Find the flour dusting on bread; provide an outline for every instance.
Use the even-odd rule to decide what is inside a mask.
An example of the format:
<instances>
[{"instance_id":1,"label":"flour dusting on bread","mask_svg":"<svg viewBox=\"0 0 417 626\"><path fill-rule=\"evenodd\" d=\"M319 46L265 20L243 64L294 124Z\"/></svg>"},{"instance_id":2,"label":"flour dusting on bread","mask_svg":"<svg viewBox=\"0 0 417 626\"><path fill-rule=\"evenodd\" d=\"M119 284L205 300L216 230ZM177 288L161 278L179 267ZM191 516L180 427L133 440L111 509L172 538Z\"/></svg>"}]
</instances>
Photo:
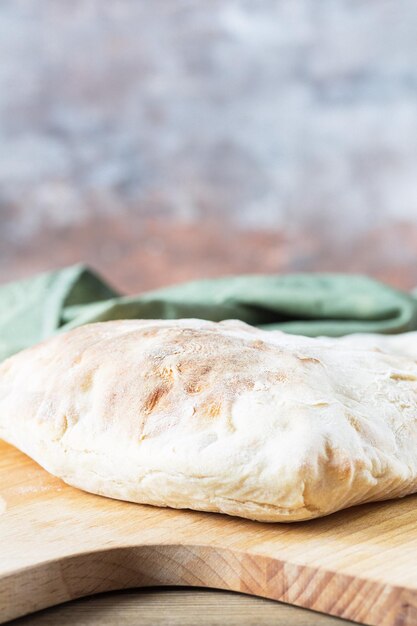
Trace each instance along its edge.
<instances>
[{"instance_id":1,"label":"flour dusting on bread","mask_svg":"<svg viewBox=\"0 0 417 626\"><path fill-rule=\"evenodd\" d=\"M269 522L301 520L320 516L358 503L407 495L417 490L417 332L400 337L354 336L337 339L300 337L277 331L262 331L235 320L220 323L192 320L127 320L90 324L57 336L12 357L0 365L0 436L34 458L40 465L69 484L94 493L139 503L220 512Z\"/></svg>"}]
</instances>

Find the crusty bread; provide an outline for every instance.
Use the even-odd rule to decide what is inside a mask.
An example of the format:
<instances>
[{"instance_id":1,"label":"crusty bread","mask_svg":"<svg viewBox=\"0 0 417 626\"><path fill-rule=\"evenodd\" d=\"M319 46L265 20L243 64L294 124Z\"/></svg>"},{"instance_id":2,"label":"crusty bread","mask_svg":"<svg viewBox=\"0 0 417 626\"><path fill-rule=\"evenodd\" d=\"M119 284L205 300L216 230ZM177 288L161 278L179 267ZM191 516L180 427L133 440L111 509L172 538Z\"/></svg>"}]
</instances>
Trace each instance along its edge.
<instances>
[{"instance_id":1,"label":"crusty bread","mask_svg":"<svg viewBox=\"0 0 417 626\"><path fill-rule=\"evenodd\" d=\"M417 365L409 345L417 344L417 333L408 333L408 340L396 338L356 337L337 339L315 339L256 329L238 321L216 323L199 320L151 321L128 320L87 325L55 337L10 358L0 365L0 436L24 451L50 472L81 489L114 498L155 505L220 512L269 522L300 520L321 516L358 503L401 496L417 491Z\"/></svg>"}]
</instances>

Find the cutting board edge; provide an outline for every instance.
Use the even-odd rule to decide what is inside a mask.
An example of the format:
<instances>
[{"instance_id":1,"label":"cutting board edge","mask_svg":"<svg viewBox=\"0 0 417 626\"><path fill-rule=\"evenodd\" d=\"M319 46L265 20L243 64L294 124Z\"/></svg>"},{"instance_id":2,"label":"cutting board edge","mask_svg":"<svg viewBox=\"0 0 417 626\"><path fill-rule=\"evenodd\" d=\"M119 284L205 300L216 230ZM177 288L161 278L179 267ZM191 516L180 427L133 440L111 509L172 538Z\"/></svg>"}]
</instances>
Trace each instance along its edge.
<instances>
[{"instance_id":1,"label":"cutting board edge","mask_svg":"<svg viewBox=\"0 0 417 626\"><path fill-rule=\"evenodd\" d=\"M342 573L284 561L272 557L216 546L165 543L132 545L82 552L29 566L0 577L0 623L58 604L93 594L137 587L172 586L205 587L233 591L279 601L373 626L415 626L417 622L417 589L393 586L376 580L362 579Z\"/></svg>"}]
</instances>

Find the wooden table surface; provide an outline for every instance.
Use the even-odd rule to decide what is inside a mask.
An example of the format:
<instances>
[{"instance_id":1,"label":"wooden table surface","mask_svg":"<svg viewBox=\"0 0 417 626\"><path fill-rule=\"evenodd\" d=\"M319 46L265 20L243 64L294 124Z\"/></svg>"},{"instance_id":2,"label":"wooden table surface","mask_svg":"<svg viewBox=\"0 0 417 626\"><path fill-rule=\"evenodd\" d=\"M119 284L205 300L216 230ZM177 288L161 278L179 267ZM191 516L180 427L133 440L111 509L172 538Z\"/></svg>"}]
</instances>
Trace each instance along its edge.
<instances>
[{"instance_id":1,"label":"wooden table surface","mask_svg":"<svg viewBox=\"0 0 417 626\"><path fill-rule=\"evenodd\" d=\"M98 596L80 599L9 622L10 626L73 626L132 626L219 626L342 626L351 622L273 601L230 592L204 589L174 588L155 588L143 590L133 590L103 594Z\"/></svg>"}]
</instances>

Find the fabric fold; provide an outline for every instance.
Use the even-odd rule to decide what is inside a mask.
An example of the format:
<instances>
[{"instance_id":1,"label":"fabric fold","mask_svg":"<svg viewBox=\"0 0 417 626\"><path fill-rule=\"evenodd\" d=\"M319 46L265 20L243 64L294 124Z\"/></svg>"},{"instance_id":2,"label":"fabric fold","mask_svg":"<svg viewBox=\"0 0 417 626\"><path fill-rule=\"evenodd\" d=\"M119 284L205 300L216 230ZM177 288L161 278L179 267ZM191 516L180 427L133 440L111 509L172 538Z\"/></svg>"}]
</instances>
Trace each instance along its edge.
<instances>
[{"instance_id":1,"label":"fabric fold","mask_svg":"<svg viewBox=\"0 0 417 626\"><path fill-rule=\"evenodd\" d=\"M398 333L417 329L417 300L409 294L362 275L332 274L248 275L199 280L150 291L134 296L122 296L95 272L84 265L79 264L0 286L0 360L5 358L54 334L88 323L107 320L143 318L172 319L192 317L215 321L238 319L265 329L280 329L290 333L311 336L338 336L359 332Z\"/></svg>"}]
</instances>

